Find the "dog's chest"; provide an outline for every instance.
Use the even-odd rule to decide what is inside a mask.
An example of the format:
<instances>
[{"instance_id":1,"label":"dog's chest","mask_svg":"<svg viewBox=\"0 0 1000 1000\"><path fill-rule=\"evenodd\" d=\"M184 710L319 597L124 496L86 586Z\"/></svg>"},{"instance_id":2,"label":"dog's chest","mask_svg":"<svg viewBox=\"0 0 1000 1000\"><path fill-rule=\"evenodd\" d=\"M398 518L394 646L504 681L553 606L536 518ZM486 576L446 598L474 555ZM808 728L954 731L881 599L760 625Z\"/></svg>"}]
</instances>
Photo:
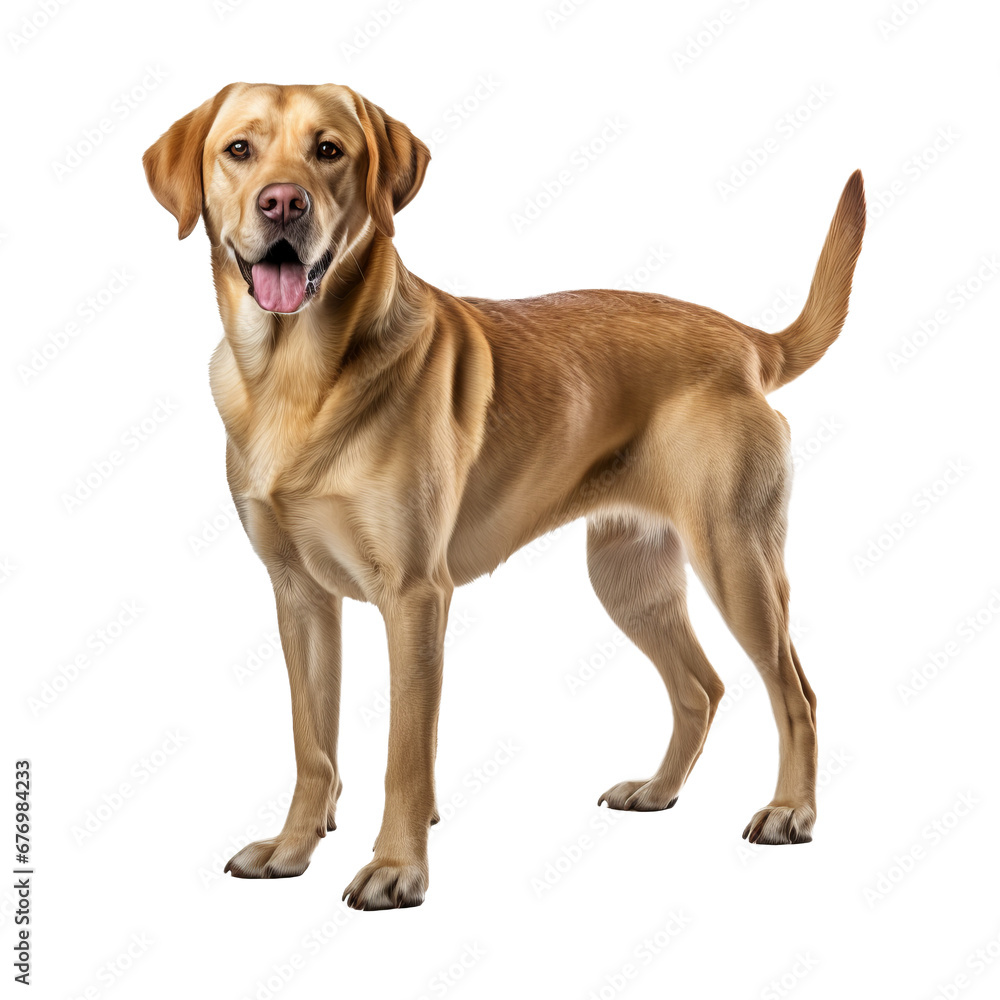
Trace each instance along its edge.
<instances>
[{"instance_id":1,"label":"dog's chest","mask_svg":"<svg viewBox=\"0 0 1000 1000\"><path fill-rule=\"evenodd\" d=\"M325 420L323 381L315 358L305 351L288 348L271 352L252 379L241 373L229 345L223 342L213 357L210 372L213 395L227 432L227 469L232 489L247 497L266 502L280 492L310 493L307 472L315 463L322 445L321 426ZM335 472L338 463L332 455L328 471ZM314 489L327 485L316 483Z\"/></svg>"},{"instance_id":2,"label":"dog's chest","mask_svg":"<svg viewBox=\"0 0 1000 1000\"><path fill-rule=\"evenodd\" d=\"M301 473L309 459L314 431L311 421L300 415L292 419L276 407L263 406L255 409L246 415L239 434L230 432L230 472L234 487L247 496L257 500L268 502L277 494L288 491L302 479Z\"/></svg>"},{"instance_id":3,"label":"dog's chest","mask_svg":"<svg viewBox=\"0 0 1000 1000\"><path fill-rule=\"evenodd\" d=\"M372 566L379 563L370 540L372 509L355 499L366 495L378 510L392 510L394 505L372 497L370 469L355 446L343 453L323 457L321 475L303 476L304 469L317 466L317 440L307 427L297 432L262 421L247 438L247 446L231 457L233 489L256 501L246 527L256 550L263 555L276 528L295 552L299 562L320 586L331 592L366 600L373 584ZM399 532L399 524L385 524L379 541L393 538Z\"/></svg>"},{"instance_id":4,"label":"dog's chest","mask_svg":"<svg viewBox=\"0 0 1000 1000\"><path fill-rule=\"evenodd\" d=\"M267 553L282 547L275 544L279 536L292 546L313 579L329 591L365 600L374 583L372 567L383 561L372 538L397 546L406 520L392 514L400 508L391 495L393 479L380 468L390 443L378 421L356 421L329 405L332 400L308 389L308 380L300 376L292 391L284 391L279 379L261 383L252 394L224 356L212 360L212 389L227 431L227 471L233 494L252 500L246 527L256 550L268 561Z\"/></svg>"}]
</instances>

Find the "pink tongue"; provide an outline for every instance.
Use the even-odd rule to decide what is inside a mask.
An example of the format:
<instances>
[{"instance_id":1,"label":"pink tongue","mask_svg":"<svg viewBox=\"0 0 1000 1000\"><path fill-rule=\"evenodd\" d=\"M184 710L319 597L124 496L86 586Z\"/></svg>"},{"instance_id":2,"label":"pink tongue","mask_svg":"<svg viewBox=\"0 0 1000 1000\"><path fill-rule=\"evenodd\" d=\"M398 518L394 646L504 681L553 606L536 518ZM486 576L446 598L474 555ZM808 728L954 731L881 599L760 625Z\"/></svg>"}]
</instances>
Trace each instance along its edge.
<instances>
[{"instance_id":1,"label":"pink tongue","mask_svg":"<svg viewBox=\"0 0 1000 1000\"><path fill-rule=\"evenodd\" d=\"M252 276L254 297L260 307L269 311L289 313L297 310L303 301L306 287L306 272L303 264L289 263L274 264L262 262L252 265Z\"/></svg>"}]
</instances>

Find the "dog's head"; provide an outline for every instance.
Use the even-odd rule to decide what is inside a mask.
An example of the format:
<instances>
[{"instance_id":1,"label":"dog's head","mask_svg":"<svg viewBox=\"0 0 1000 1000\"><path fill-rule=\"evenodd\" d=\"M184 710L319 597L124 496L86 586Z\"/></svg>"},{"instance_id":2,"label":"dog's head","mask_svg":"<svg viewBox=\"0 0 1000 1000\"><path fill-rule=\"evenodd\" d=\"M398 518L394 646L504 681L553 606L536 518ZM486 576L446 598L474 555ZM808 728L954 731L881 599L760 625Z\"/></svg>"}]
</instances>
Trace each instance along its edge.
<instances>
[{"instance_id":1,"label":"dog's head","mask_svg":"<svg viewBox=\"0 0 1000 1000\"><path fill-rule=\"evenodd\" d=\"M318 292L323 277L372 226L390 238L394 232L393 215L409 202L420 187L430 156L428 148L403 125L349 88L335 85L307 86L250 85L237 82L176 122L142 157L149 185L157 200L177 218L181 240L190 234L203 214L212 244L225 250L261 310L294 314Z\"/></svg>"}]
</instances>

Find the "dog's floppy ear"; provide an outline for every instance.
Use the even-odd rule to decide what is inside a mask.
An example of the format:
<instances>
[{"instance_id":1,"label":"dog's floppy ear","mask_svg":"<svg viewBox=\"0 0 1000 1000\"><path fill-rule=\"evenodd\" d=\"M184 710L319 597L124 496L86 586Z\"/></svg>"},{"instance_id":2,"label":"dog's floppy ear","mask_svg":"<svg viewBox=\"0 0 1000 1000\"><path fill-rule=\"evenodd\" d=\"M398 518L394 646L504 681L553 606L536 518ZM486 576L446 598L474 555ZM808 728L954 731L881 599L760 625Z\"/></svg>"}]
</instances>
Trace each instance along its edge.
<instances>
[{"instance_id":1,"label":"dog's floppy ear","mask_svg":"<svg viewBox=\"0 0 1000 1000\"><path fill-rule=\"evenodd\" d=\"M202 166L205 140L222 102L232 86L231 83L213 97L173 124L143 155L143 163L148 184L157 201L176 217L179 229L179 239L187 238L196 225L203 209L203 189Z\"/></svg>"},{"instance_id":2,"label":"dog's floppy ear","mask_svg":"<svg viewBox=\"0 0 1000 1000\"><path fill-rule=\"evenodd\" d=\"M378 230L390 238L394 235L393 215L404 207L415 195L421 186L430 158L430 150L405 125L385 113L381 108L355 93L358 115L366 138L369 160L366 188L366 196L369 212Z\"/></svg>"}]
</instances>

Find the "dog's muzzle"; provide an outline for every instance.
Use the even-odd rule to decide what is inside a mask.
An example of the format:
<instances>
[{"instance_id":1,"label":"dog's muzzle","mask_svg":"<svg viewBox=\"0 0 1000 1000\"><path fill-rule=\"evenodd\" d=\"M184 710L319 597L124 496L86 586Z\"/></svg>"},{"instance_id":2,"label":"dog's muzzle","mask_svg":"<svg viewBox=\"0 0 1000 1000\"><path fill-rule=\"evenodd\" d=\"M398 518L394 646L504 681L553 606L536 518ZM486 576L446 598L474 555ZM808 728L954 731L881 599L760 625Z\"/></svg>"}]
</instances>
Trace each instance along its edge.
<instances>
[{"instance_id":1,"label":"dog's muzzle","mask_svg":"<svg viewBox=\"0 0 1000 1000\"><path fill-rule=\"evenodd\" d=\"M267 311L282 313L294 313L317 292L321 281L333 258L332 251L328 251L307 270L294 247L284 238L271 245L262 260L251 264L236 252L236 257L240 271L247 283L249 293L261 308Z\"/></svg>"}]
</instances>

